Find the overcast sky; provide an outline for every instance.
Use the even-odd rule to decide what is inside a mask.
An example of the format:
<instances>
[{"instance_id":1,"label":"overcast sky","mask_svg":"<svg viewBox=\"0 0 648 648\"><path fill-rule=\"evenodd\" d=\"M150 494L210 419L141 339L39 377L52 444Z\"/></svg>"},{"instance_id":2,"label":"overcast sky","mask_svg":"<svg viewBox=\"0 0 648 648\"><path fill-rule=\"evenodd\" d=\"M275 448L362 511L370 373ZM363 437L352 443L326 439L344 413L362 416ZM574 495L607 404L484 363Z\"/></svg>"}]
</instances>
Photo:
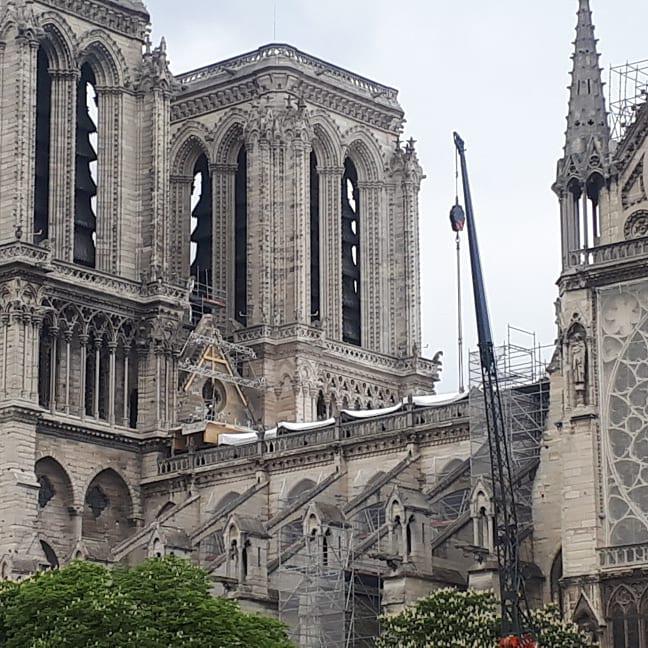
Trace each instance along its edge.
<instances>
[{"instance_id":1,"label":"overcast sky","mask_svg":"<svg viewBox=\"0 0 648 648\"><path fill-rule=\"evenodd\" d=\"M444 369L439 393L457 388L455 252L447 215L454 198L454 152L451 135L457 129L466 140L474 202L495 340L504 342L507 324L534 331L542 343L551 344L555 338L554 305L560 258L558 202L550 188L562 149L577 0L339 0L276 0L276 37L274 33L274 0L147 0L156 39L166 35L173 72L178 73L236 55L273 41L289 43L307 52L372 79L396 87L407 118L405 137L414 136L425 173L420 202L423 341L426 356L444 350ZM648 3L644 0L591 0L606 80L608 66L648 58ZM471 285L464 281L464 315L467 348L476 345ZM464 278L469 279L467 261L464 257Z\"/></svg>"}]
</instances>

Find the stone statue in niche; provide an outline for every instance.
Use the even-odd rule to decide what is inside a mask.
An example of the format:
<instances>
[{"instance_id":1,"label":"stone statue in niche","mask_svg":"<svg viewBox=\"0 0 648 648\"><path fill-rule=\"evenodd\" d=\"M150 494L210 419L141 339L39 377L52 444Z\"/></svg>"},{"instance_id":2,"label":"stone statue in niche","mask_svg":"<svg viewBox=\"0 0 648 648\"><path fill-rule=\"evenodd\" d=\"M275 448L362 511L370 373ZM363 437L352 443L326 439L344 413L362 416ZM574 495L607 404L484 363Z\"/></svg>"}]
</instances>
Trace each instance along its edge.
<instances>
[{"instance_id":1,"label":"stone statue in niche","mask_svg":"<svg viewBox=\"0 0 648 648\"><path fill-rule=\"evenodd\" d=\"M576 329L569 335L570 345L570 363L575 394L575 400L577 405L586 405L587 371L587 349L584 331Z\"/></svg>"}]
</instances>

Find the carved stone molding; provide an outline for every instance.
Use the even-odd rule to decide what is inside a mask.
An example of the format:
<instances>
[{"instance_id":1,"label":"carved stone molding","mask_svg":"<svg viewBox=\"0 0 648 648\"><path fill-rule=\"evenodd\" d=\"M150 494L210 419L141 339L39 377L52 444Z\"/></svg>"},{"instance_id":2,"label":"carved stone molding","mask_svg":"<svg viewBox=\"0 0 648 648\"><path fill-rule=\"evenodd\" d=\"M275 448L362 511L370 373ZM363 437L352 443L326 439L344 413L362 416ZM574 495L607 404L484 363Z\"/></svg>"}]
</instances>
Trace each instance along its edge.
<instances>
[{"instance_id":1,"label":"carved stone molding","mask_svg":"<svg viewBox=\"0 0 648 648\"><path fill-rule=\"evenodd\" d=\"M648 210L638 210L629 216L624 226L624 235L626 240L645 237L648 236Z\"/></svg>"}]
</instances>

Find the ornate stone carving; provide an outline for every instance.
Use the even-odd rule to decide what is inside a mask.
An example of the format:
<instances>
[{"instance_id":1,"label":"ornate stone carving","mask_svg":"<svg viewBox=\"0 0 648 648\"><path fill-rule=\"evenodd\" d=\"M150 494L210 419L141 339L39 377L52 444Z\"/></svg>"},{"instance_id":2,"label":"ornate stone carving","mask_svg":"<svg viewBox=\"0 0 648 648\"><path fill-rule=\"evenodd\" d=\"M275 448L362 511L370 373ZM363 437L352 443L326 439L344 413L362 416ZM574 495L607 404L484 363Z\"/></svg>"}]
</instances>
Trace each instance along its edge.
<instances>
[{"instance_id":1,"label":"ornate stone carving","mask_svg":"<svg viewBox=\"0 0 648 648\"><path fill-rule=\"evenodd\" d=\"M626 240L648 236L648 210L639 210L631 214L626 221L624 228L624 233Z\"/></svg>"},{"instance_id":2,"label":"ornate stone carving","mask_svg":"<svg viewBox=\"0 0 648 648\"><path fill-rule=\"evenodd\" d=\"M285 107L279 106L268 97L262 102L256 101L252 107L244 131L244 135L247 141L251 142L258 141L265 141L273 143L285 143L296 141L307 143L312 139L312 128L306 107L301 98L295 106L288 95Z\"/></svg>"}]
</instances>

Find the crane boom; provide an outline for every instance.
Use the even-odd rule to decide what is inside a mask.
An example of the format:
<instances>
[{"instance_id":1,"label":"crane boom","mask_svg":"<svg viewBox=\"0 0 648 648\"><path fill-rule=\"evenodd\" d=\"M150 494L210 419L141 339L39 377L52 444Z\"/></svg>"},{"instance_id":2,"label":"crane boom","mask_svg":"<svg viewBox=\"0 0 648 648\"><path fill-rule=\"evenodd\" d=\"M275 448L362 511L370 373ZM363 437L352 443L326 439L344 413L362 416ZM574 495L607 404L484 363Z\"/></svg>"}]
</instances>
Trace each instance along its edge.
<instances>
[{"instance_id":1,"label":"crane boom","mask_svg":"<svg viewBox=\"0 0 648 648\"><path fill-rule=\"evenodd\" d=\"M495 521L495 544L499 569L499 581L502 612L502 632L504 637L528 638L528 610L524 589L524 582L520 567L519 544L519 531L516 508L510 446L505 428L498 380L497 361L494 348L478 244L463 138L454 132L454 141L460 160L463 189L466 212L465 217L468 236L481 368L489 447Z\"/></svg>"}]
</instances>

